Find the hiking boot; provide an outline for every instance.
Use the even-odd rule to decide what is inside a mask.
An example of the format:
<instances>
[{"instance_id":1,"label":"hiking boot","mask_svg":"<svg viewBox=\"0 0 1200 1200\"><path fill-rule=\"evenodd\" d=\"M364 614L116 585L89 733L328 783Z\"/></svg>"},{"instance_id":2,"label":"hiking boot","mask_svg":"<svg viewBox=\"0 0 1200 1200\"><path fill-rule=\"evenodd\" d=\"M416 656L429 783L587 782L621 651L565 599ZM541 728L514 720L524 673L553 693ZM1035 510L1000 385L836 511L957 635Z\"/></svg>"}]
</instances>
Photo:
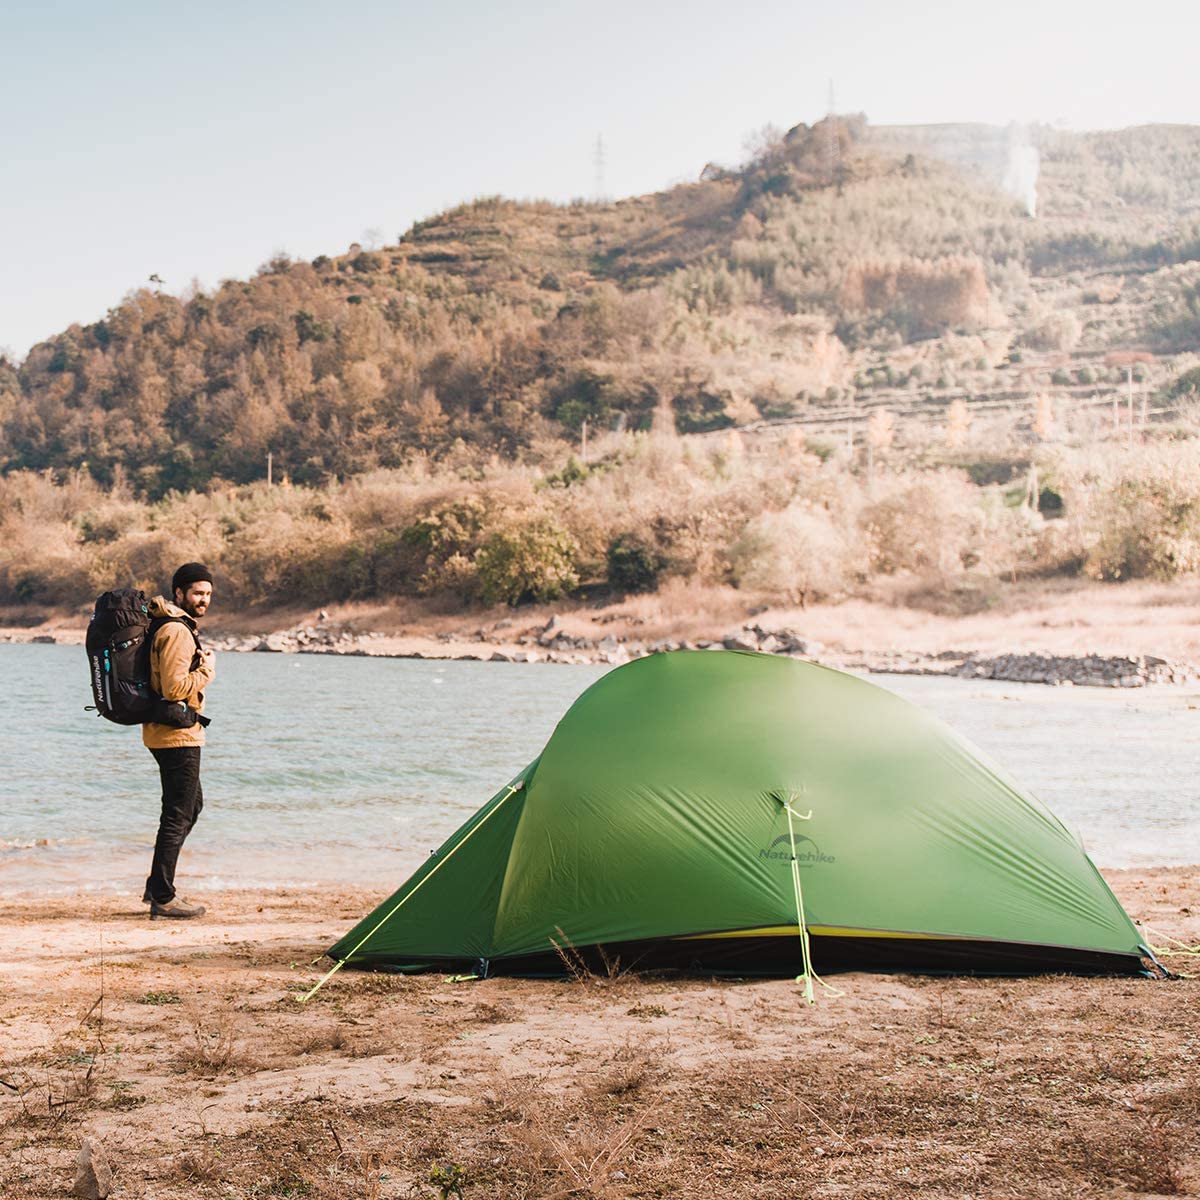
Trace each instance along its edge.
<instances>
[{"instance_id":1,"label":"hiking boot","mask_svg":"<svg viewBox=\"0 0 1200 1200\"><path fill-rule=\"evenodd\" d=\"M206 910L203 905L189 903L177 896L165 904L160 904L152 900L150 904L150 913L151 919L158 917L178 919L185 919L203 916Z\"/></svg>"}]
</instances>

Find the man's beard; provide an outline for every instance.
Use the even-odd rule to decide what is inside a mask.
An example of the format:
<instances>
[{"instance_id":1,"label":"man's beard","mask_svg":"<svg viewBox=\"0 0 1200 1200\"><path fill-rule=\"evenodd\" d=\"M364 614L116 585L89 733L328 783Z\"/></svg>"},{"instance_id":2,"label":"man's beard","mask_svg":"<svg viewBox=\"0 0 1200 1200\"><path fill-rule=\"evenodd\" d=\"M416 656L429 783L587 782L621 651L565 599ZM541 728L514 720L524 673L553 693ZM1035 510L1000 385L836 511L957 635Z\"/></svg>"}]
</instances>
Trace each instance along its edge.
<instances>
[{"instance_id":1,"label":"man's beard","mask_svg":"<svg viewBox=\"0 0 1200 1200\"><path fill-rule=\"evenodd\" d=\"M185 612L194 619L199 619L203 617L207 609L208 605L198 606L185 600L182 606Z\"/></svg>"}]
</instances>

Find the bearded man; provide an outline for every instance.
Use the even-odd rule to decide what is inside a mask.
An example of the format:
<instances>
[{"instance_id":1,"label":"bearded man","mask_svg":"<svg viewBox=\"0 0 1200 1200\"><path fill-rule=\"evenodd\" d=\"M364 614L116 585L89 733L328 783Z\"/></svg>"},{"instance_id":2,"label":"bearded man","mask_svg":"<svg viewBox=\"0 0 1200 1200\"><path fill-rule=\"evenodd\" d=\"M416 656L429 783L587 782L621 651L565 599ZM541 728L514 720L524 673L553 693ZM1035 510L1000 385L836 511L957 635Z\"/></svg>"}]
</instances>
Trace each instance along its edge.
<instances>
[{"instance_id":1,"label":"bearded man","mask_svg":"<svg viewBox=\"0 0 1200 1200\"><path fill-rule=\"evenodd\" d=\"M150 660L150 685L161 698L193 711L194 717L185 712L180 725L149 723L143 725L143 740L158 764L162 788L161 814L150 874L146 882L143 901L149 903L151 918L192 919L204 915L205 907L186 900L176 894L175 873L179 854L204 805L200 777L201 749L205 740L205 722L197 719L204 709L204 690L215 677L214 653L200 644L197 623L206 613L212 599L212 573L202 563L190 562L179 567L172 579L172 601L156 595L149 603L152 633Z\"/></svg>"}]
</instances>

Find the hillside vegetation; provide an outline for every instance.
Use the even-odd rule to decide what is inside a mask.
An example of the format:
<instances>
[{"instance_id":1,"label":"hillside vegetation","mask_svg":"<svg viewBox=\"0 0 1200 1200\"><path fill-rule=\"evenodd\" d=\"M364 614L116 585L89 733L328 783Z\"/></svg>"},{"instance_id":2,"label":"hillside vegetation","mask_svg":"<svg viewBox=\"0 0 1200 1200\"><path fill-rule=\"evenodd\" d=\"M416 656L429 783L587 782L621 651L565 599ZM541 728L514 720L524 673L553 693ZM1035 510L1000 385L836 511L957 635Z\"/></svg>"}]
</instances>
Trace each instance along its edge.
<instances>
[{"instance_id":1,"label":"hillside vegetation","mask_svg":"<svg viewBox=\"0 0 1200 1200\"><path fill-rule=\"evenodd\" d=\"M1040 152L1036 216L965 159L981 133L971 127L873 130L860 118L834 118L769 136L744 168L706 167L697 183L613 203L521 203L485 198L416 225L395 244L264 265L254 278L179 298L147 287L130 295L95 325L70 327L15 364L0 360L0 603L74 603L115 580L156 581L181 552L213 558L241 598L259 600L424 593L455 603L535 600L584 589L651 587L670 574L802 597L853 592L881 572L1003 579L1019 572L1086 571L1104 578L1175 575L1200 569L1195 393L1200 382L1200 129L1167 126L1090 135L1031 130Z\"/></svg>"}]
</instances>

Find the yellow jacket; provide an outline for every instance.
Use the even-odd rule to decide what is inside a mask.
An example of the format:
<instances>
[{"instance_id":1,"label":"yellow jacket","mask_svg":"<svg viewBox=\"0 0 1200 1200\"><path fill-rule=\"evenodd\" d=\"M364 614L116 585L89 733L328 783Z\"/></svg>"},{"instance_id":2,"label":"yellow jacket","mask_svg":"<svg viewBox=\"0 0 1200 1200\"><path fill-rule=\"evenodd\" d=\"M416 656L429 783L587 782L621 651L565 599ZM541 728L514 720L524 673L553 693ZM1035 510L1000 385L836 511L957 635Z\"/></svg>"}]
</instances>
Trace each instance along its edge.
<instances>
[{"instance_id":1,"label":"yellow jacket","mask_svg":"<svg viewBox=\"0 0 1200 1200\"><path fill-rule=\"evenodd\" d=\"M154 635L150 656L150 680L152 688L165 699L186 702L190 707L202 713L204 706L203 688L213 681L215 671L208 663L200 658L193 633L196 629L195 621L182 610L161 596L155 596L148 605L151 618L172 617L177 618L159 628ZM154 723L147 723L142 726L144 744L151 749L204 745L205 729L198 723L189 728L180 728Z\"/></svg>"}]
</instances>

